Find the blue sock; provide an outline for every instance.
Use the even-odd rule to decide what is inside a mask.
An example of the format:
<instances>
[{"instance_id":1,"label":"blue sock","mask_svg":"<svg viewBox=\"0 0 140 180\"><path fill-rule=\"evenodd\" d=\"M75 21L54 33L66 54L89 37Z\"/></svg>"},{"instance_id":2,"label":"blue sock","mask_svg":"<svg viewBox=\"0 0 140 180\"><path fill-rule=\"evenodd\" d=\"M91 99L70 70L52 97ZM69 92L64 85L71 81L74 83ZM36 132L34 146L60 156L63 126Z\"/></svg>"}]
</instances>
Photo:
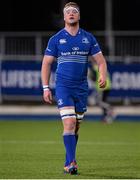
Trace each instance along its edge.
<instances>
[{"instance_id":1,"label":"blue sock","mask_svg":"<svg viewBox=\"0 0 140 180\"><path fill-rule=\"evenodd\" d=\"M65 159L65 165L63 166L68 166L69 164L68 156L66 152Z\"/></svg>"},{"instance_id":2,"label":"blue sock","mask_svg":"<svg viewBox=\"0 0 140 180\"><path fill-rule=\"evenodd\" d=\"M63 137L63 139L66 151L66 159L65 166L67 166L73 161L75 161L75 157L76 145L76 141L75 134L64 134Z\"/></svg>"},{"instance_id":3,"label":"blue sock","mask_svg":"<svg viewBox=\"0 0 140 180\"><path fill-rule=\"evenodd\" d=\"M66 152L66 158L65 156L66 161L65 162L65 166L68 166L69 165L68 156ZM77 145L79 135L77 134L75 134L76 144Z\"/></svg>"}]
</instances>

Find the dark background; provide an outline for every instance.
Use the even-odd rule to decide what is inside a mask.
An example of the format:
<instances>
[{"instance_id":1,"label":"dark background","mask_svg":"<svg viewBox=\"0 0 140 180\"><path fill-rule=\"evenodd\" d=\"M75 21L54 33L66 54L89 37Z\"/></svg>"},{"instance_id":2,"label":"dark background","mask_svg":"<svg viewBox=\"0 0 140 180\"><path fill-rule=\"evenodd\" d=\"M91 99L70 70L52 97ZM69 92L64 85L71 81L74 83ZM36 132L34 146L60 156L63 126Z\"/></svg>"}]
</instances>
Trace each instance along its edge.
<instances>
[{"instance_id":1,"label":"dark background","mask_svg":"<svg viewBox=\"0 0 140 180\"><path fill-rule=\"evenodd\" d=\"M48 0L44 1L40 0L41 1L35 0L34 1L28 0L29 1L17 0L10 1L4 0L0 0L0 31L45 31L56 30L61 29L62 25L60 20L62 16L61 6L63 1L57 0ZM140 0L112 0L112 6L113 30L140 30L140 19L139 21L140 13ZM80 6L81 11L81 15L80 26L88 30L105 30L105 0L98 0L94 1L90 0L75 0Z\"/></svg>"}]
</instances>

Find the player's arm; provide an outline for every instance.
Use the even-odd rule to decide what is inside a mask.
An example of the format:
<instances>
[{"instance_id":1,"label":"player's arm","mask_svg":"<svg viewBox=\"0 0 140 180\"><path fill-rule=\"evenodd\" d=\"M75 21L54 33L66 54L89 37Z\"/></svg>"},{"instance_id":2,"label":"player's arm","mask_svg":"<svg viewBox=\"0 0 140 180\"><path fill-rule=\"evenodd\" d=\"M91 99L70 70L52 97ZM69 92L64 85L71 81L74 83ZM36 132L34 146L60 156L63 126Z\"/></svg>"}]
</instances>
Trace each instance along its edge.
<instances>
[{"instance_id":1,"label":"player's arm","mask_svg":"<svg viewBox=\"0 0 140 180\"><path fill-rule=\"evenodd\" d=\"M107 72L107 64L105 59L102 53L100 52L92 56L92 59L95 60L98 66L99 73L99 77L98 81L100 89L101 88L105 88L106 84Z\"/></svg>"},{"instance_id":2,"label":"player's arm","mask_svg":"<svg viewBox=\"0 0 140 180\"><path fill-rule=\"evenodd\" d=\"M51 72L51 65L53 62L55 58L52 56L45 55L42 62L41 72L41 76L43 89L43 97L45 101L46 102L51 104L52 102L52 94L49 87L49 83Z\"/></svg>"}]
</instances>

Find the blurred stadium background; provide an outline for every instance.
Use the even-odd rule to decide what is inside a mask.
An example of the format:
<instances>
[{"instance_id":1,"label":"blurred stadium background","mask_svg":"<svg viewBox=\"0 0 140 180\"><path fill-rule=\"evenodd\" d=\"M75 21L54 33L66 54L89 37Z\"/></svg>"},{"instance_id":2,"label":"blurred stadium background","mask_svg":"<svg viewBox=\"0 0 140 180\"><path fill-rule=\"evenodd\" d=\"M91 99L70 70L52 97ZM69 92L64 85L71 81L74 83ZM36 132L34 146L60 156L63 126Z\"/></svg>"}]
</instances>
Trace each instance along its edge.
<instances>
[{"instance_id":1,"label":"blurred stadium background","mask_svg":"<svg viewBox=\"0 0 140 180\"><path fill-rule=\"evenodd\" d=\"M40 71L43 54L50 36L63 27L63 17L62 10L64 3L68 2L68 0L53 1L53 0L45 4L41 2L27 3L23 1L14 1L8 2L8 7L6 1L1 1L1 9L0 14L1 18L0 35L0 98L1 110L0 117L3 117L8 114L3 113L3 109L5 106L8 113L13 109L14 105L18 105L22 108L29 105L38 106L45 105L42 99L42 90L40 76ZM119 106L123 107L124 111L130 113L129 107L131 106L131 112L138 117L139 112L140 94L140 25L138 22L140 2L137 0L132 1L130 0L101 0L94 2L94 7L90 1L85 2L81 0L75 1L81 6L81 19L80 23L81 27L93 33L99 42L106 58L111 76L112 84L112 89L109 96L109 100L114 106ZM51 83L51 87L54 92L55 86L54 80L56 78L54 73L56 64L52 69ZM94 97L90 97L90 92L88 105L93 106ZM90 90L92 93L93 86L89 83ZM94 113L94 108L91 108L90 114Z\"/></svg>"}]
</instances>

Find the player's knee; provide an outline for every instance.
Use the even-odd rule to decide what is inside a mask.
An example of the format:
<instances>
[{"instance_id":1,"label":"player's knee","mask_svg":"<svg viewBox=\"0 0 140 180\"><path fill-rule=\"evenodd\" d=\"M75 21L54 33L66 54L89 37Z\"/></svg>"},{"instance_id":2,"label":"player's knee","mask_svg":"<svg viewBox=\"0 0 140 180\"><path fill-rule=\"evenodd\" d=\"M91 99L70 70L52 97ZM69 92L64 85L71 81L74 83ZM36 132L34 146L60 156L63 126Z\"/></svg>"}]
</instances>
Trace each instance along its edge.
<instances>
[{"instance_id":1,"label":"player's knee","mask_svg":"<svg viewBox=\"0 0 140 180\"><path fill-rule=\"evenodd\" d=\"M76 118L78 123L81 123L82 122L84 117L84 113L76 113Z\"/></svg>"},{"instance_id":2,"label":"player's knee","mask_svg":"<svg viewBox=\"0 0 140 180\"><path fill-rule=\"evenodd\" d=\"M78 134L78 132L80 128L80 124L77 120L75 130L75 134Z\"/></svg>"},{"instance_id":3,"label":"player's knee","mask_svg":"<svg viewBox=\"0 0 140 180\"><path fill-rule=\"evenodd\" d=\"M65 133L66 131L69 132L74 132L75 131L76 123L76 119L72 118L68 118L68 119L63 120L64 129Z\"/></svg>"}]
</instances>

